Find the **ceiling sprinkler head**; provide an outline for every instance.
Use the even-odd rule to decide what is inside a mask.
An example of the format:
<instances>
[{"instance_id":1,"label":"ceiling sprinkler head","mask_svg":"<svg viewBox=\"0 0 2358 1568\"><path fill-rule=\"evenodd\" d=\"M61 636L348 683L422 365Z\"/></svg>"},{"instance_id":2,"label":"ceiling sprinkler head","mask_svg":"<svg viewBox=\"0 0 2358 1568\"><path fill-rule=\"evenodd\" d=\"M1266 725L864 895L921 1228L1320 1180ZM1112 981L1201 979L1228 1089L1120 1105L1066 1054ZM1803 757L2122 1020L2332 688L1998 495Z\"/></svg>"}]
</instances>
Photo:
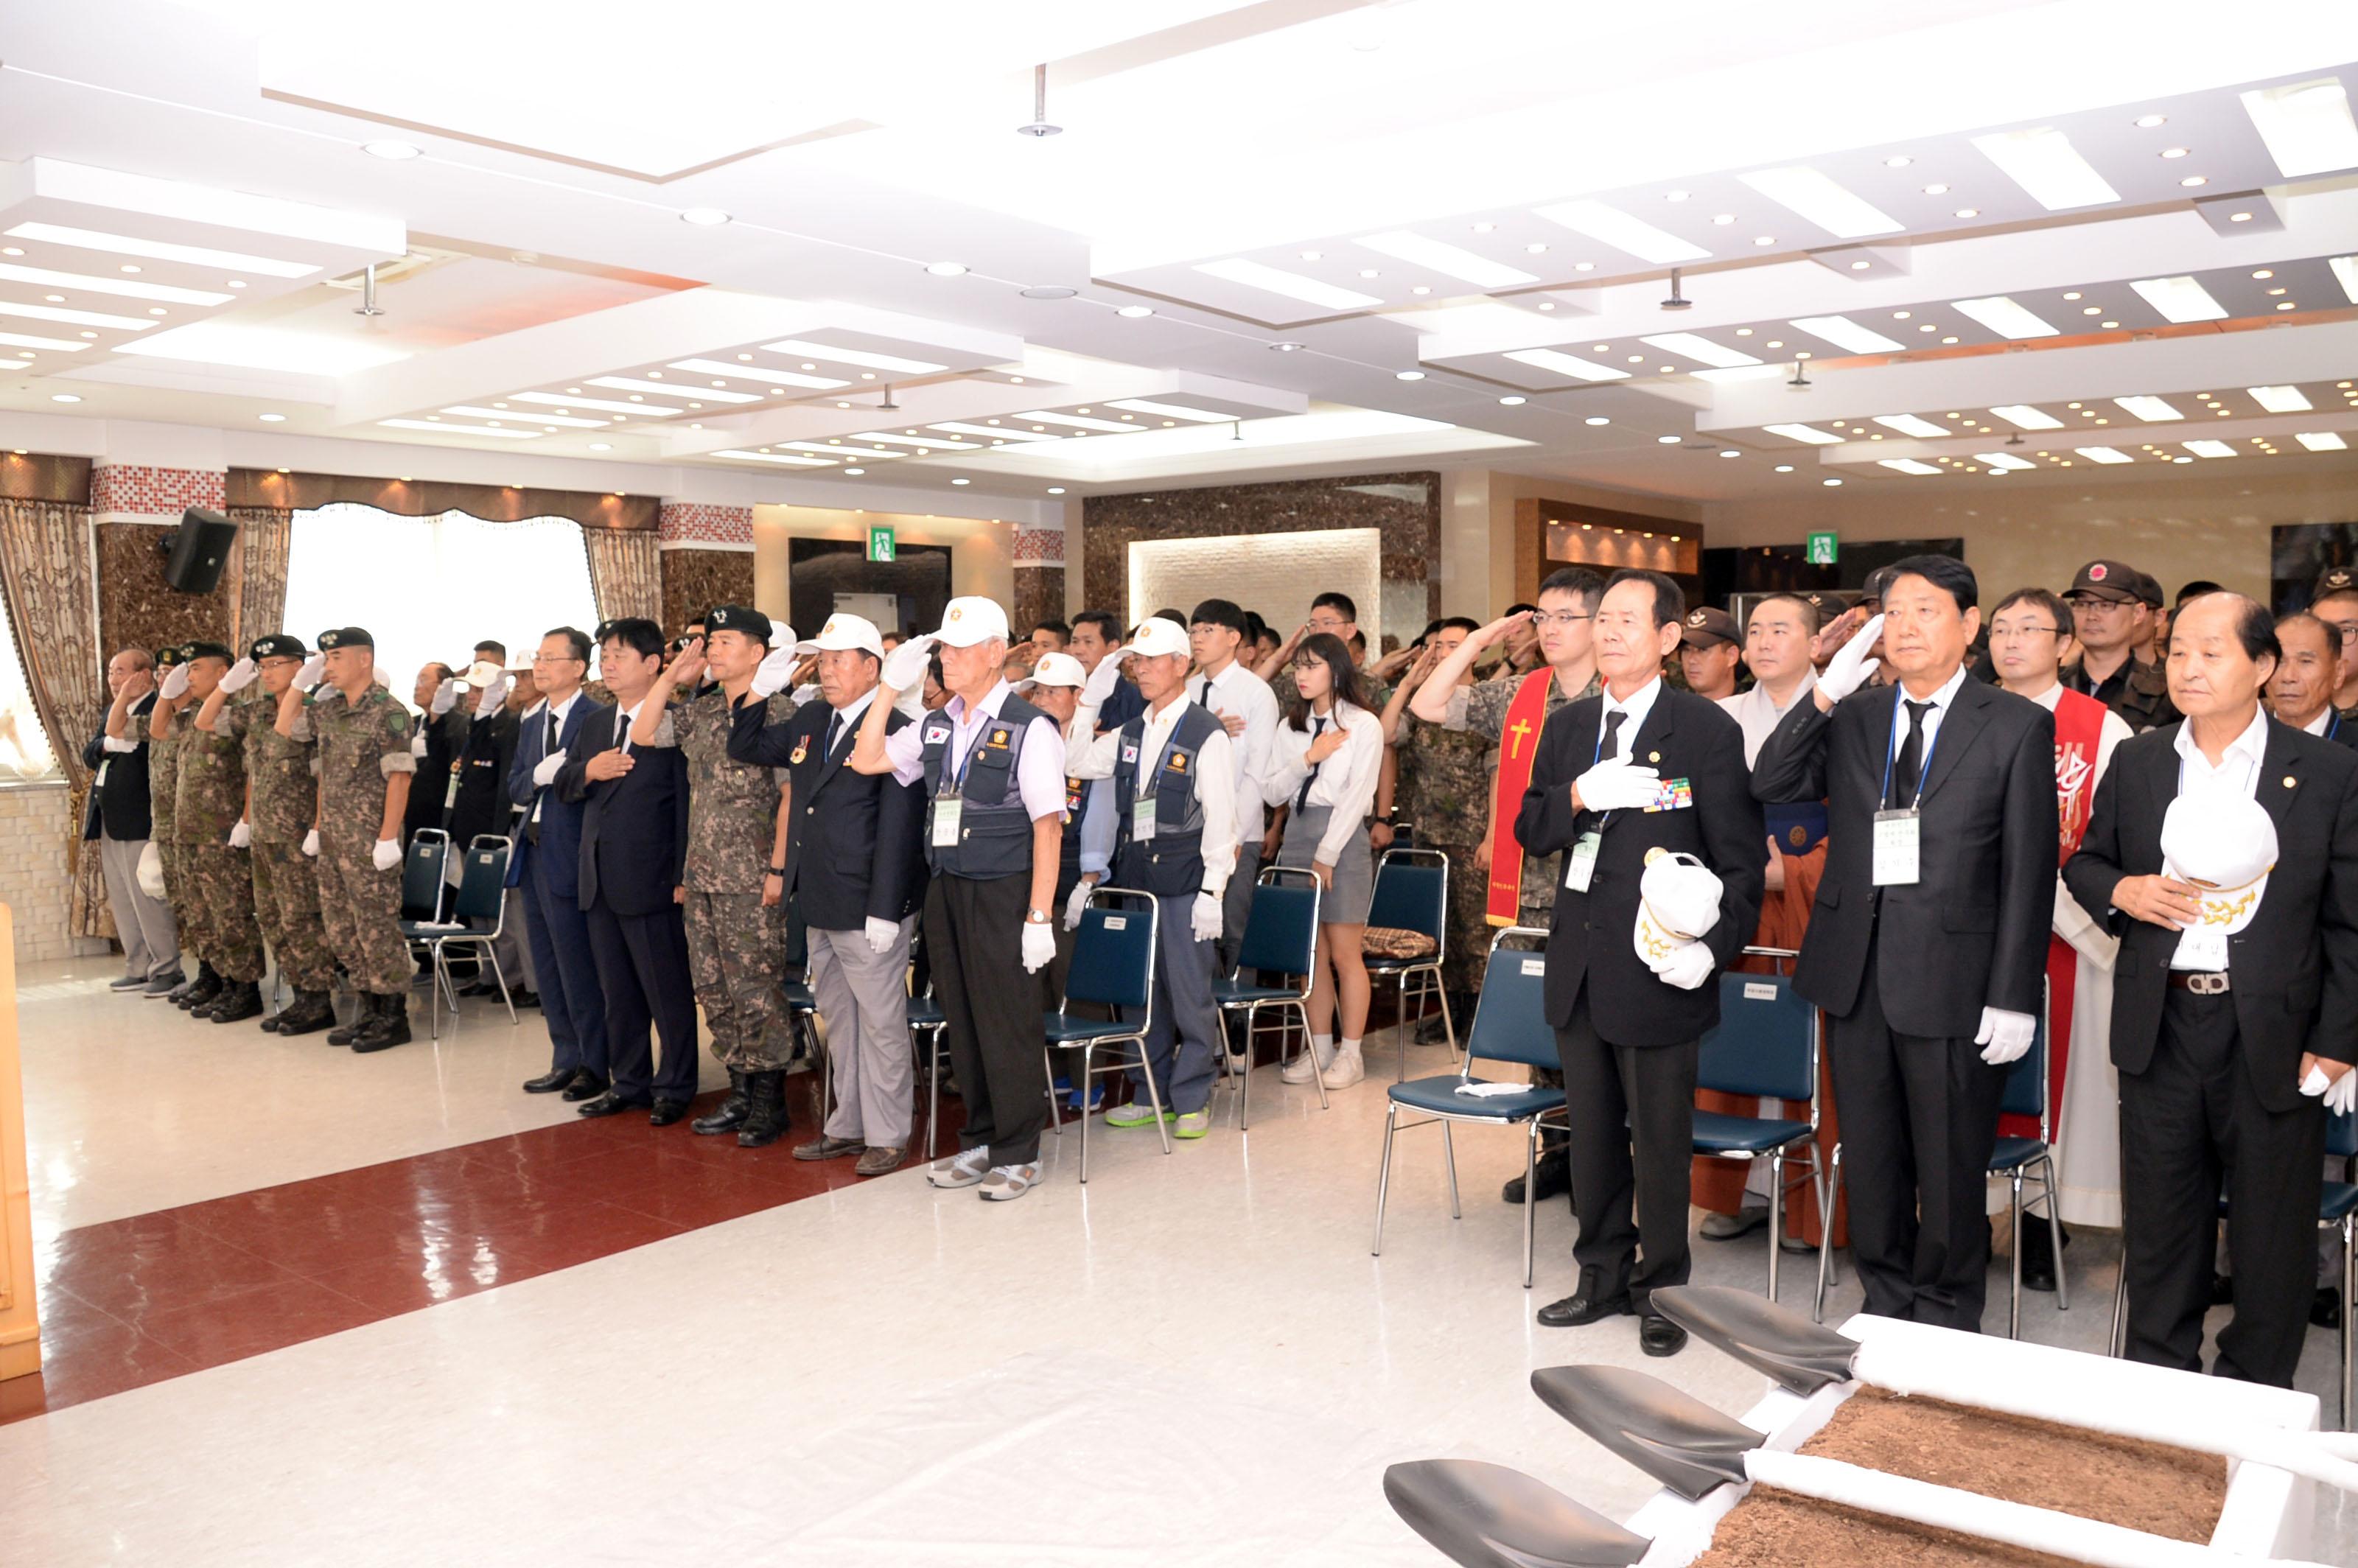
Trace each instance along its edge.
<instances>
[{"instance_id":1,"label":"ceiling sprinkler head","mask_svg":"<svg viewBox=\"0 0 2358 1568\"><path fill-rule=\"evenodd\" d=\"M876 406L881 410L896 410L901 406L893 400L892 384L885 384L882 402Z\"/></svg>"},{"instance_id":2,"label":"ceiling sprinkler head","mask_svg":"<svg viewBox=\"0 0 2358 1568\"><path fill-rule=\"evenodd\" d=\"M1798 392L1808 392L1814 384L1807 378L1804 365L1797 360L1794 363L1794 374L1785 384L1789 390Z\"/></svg>"},{"instance_id":3,"label":"ceiling sprinkler head","mask_svg":"<svg viewBox=\"0 0 2358 1568\"><path fill-rule=\"evenodd\" d=\"M1670 271L1671 293L1669 297L1661 301L1660 308L1665 310L1684 310L1692 308L1693 302L1682 296L1682 276L1681 269L1674 267Z\"/></svg>"},{"instance_id":4,"label":"ceiling sprinkler head","mask_svg":"<svg viewBox=\"0 0 2358 1568\"><path fill-rule=\"evenodd\" d=\"M353 313L367 318L373 318L385 313L378 304L376 291L377 284L375 264L371 264L365 268L362 300L361 304L353 308Z\"/></svg>"},{"instance_id":5,"label":"ceiling sprinkler head","mask_svg":"<svg viewBox=\"0 0 2358 1568\"><path fill-rule=\"evenodd\" d=\"M1046 65L1035 65L1035 113L1032 123L1016 127L1017 133L1036 139L1044 139L1061 134L1062 126L1048 123L1045 114Z\"/></svg>"}]
</instances>

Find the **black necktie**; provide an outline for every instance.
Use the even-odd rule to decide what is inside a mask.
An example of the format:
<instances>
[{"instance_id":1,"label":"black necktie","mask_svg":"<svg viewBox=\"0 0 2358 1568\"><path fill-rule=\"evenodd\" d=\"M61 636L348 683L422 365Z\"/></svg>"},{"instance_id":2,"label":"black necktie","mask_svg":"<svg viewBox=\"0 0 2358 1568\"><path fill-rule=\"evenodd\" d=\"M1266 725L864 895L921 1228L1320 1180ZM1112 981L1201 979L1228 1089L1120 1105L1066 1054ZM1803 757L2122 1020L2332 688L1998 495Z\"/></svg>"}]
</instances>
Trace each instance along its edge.
<instances>
[{"instance_id":1,"label":"black necktie","mask_svg":"<svg viewBox=\"0 0 2358 1568\"><path fill-rule=\"evenodd\" d=\"M560 725L556 710L552 708L546 711L546 737L545 746L545 755L555 755L561 750L560 740Z\"/></svg>"},{"instance_id":2,"label":"black necktie","mask_svg":"<svg viewBox=\"0 0 2358 1568\"><path fill-rule=\"evenodd\" d=\"M1894 805L1902 809L1913 807L1921 774L1923 745L1922 725L1925 714L1933 708L1934 703L1902 699L1909 716L1909 729L1896 760L1894 784Z\"/></svg>"},{"instance_id":3,"label":"black necktie","mask_svg":"<svg viewBox=\"0 0 2358 1568\"><path fill-rule=\"evenodd\" d=\"M1297 792L1294 807L1297 812L1305 809L1308 804L1308 796L1322 764L1312 763L1306 777ZM1313 716L1310 741L1314 745L1323 730L1326 721L1324 718Z\"/></svg>"},{"instance_id":4,"label":"black necktie","mask_svg":"<svg viewBox=\"0 0 2358 1568\"><path fill-rule=\"evenodd\" d=\"M1612 708L1606 712L1598 760L1611 760L1617 756L1617 730L1628 716L1626 710Z\"/></svg>"},{"instance_id":5,"label":"black necktie","mask_svg":"<svg viewBox=\"0 0 2358 1568\"><path fill-rule=\"evenodd\" d=\"M831 759L843 729L843 717L838 709L830 718L821 760Z\"/></svg>"}]
</instances>

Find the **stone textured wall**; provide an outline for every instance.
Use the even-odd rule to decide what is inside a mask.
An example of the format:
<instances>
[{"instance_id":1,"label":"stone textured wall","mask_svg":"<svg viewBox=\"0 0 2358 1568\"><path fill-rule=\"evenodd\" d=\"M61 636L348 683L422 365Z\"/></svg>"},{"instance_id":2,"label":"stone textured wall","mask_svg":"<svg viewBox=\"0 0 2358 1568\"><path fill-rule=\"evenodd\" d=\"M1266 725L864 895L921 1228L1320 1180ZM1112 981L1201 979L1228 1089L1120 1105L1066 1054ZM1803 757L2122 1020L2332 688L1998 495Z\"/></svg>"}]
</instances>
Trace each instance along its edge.
<instances>
[{"instance_id":1,"label":"stone textured wall","mask_svg":"<svg viewBox=\"0 0 2358 1568\"><path fill-rule=\"evenodd\" d=\"M182 594L167 587L163 576L164 558L159 545L168 530L146 523L103 522L95 524L102 647L109 654L127 644L153 648L200 638L227 643L232 630L231 595L237 590L236 555L212 591L203 595Z\"/></svg>"},{"instance_id":2,"label":"stone textured wall","mask_svg":"<svg viewBox=\"0 0 2358 1568\"><path fill-rule=\"evenodd\" d=\"M70 936L67 857L70 827L68 790L61 785L0 789L0 901L11 906L17 964L103 954L110 949L106 940Z\"/></svg>"},{"instance_id":3,"label":"stone textured wall","mask_svg":"<svg viewBox=\"0 0 2358 1568\"><path fill-rule=\"evenodd\" d=\"M1011 629L1020 636L1043 621L1065 619L1065 574L1063 566L1022 568L1013 573L1014 596L1011 610Z\"/></svg>"},{"instance_id":4,"label":"stone textured wall","mask_svg":"<svg viewBox=\"0 0 2358 1568\"><path fill-rule=\"evenodd\" d=\"M753 604L755 556L749 550L665 548L662 553L663 617L665 633L676 634L690 617L720 603Z\"/></svg>"}]
</instances>

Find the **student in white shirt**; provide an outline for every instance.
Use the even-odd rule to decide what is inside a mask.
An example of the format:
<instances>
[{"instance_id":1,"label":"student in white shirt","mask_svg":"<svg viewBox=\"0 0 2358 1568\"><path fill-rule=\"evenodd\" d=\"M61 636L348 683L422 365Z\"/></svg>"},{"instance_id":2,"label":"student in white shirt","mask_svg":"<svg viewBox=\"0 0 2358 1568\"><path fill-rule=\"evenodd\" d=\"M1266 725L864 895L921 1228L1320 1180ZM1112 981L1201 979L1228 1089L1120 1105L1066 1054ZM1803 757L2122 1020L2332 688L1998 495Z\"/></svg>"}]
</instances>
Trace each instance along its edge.
<instances>
[{"instance_id":1,"label":"student in white shirt","mask_svg":"<svg viewBox=\"0 0 2358 1568\"><path fill-rule=\"evenodd\" d=\"M1235 868L1223 893L1223 932L1217 946L1222 973L1233 968L1249 912L1252 892L1260 868L1265 826L1264 786L1280 718L1279 703L1269 683L1238 660L1246 651L1247 613L1229 600L1212 599L1194 607L1187 638L1197 667L1186 683L1186 695L1223 721L1232 743L1239 847Z\"/></svg>"},{"instance_id":2,"label":"student in white shirt","mask_svg":"<svg viewBox=\"0 0 2358 1568\"><path fill-rule=\"evenodd\" d=\"M1368 1012L1369 989L1361 946L1373 886L1373 863L1366 820L1375 796L1383 752L1381 722L1368 706L1365 686L1341 638L1317 632L1303 639L1294 665L1299 694L1289 701L1276 740L1263 796L1269 804L1292 806L1276 864L1313 871L1322 888L1316 966L1308 1006L1313 1050L1281 1074L1286 1082L1306 1082L1314 1071L1327 1088L1346 1087L1365 1076L1360 1045Z\"/></svg>"}]
</instances>

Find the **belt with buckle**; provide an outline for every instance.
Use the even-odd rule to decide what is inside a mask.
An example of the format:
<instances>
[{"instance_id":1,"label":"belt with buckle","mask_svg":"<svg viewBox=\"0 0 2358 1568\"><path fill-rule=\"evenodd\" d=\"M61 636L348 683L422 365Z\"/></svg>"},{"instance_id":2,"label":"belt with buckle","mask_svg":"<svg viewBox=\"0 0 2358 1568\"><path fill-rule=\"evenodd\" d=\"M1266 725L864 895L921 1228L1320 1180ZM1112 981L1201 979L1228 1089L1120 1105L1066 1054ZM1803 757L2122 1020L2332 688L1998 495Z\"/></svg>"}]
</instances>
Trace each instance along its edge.
<instances>
[{"instance_id":1,"label":"belt with buckle","mask_svg":"<svg viewBox=\"0 0 2358 1568\"><path fill-rule=\"evenodd\" d=\"M2169 988L2201 995L2218 995L2227 993L2231 988L2229 974L2224 972L2185 971L2171 970L2167 978Z\"/></svg>"}]
</instances>

